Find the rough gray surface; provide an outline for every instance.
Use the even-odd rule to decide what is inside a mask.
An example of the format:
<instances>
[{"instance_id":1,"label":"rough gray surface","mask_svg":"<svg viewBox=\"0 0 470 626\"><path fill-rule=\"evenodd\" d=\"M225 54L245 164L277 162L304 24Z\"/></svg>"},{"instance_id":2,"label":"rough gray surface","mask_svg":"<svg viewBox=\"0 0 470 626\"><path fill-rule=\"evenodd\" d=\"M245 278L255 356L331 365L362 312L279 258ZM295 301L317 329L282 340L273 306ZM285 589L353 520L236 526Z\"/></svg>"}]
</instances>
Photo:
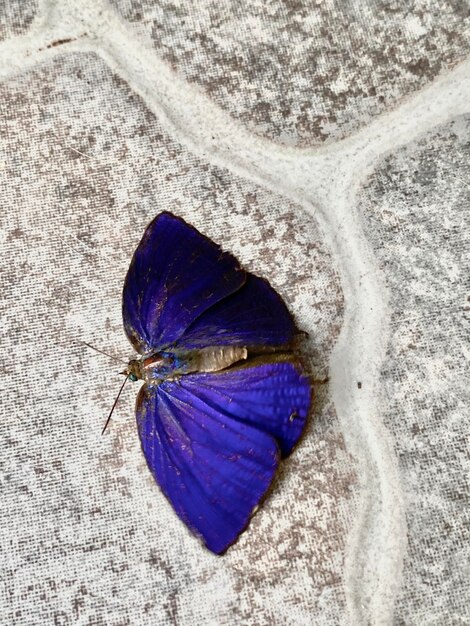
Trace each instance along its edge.
<instances>
[{"instance_id":1,"label":"rough gray surface","mask_svg":"<svg viewBox=\"0 0 470 626\"><path fill-rule=\"evenodd\" d=\"M395 435L395 447L399 460L406 501L409 545L402 596L398 605L397 624L429 624L434 616L439 616L434 623L459 624L459 616L469 618L470 581L468 567L470 560L470 509L468 482L470 471L468 431L470 419L469 364L470 326L470 233L469 229L470 177L470 117L466 115L436 130L385 159L373 174L360 199L363 215L391 294L391 337L382 373L383 388L382 401L385 424Z\"/></svg>"},{"instance_id":2,"label":"rough gray surface","mask_svg":"<svg viewBox=\"0 0 470 626\"><path fill-rule=\"evenodd\" d=\"M19 35L27 31L31 24L37 12L37 0L31 0L25 1L23 0L0 0L0 41L14 35Z\"/></svg>"},{"instance_id":3,"label":"rough gray surface","mask_svg":"<svg viewBox=\"0 0 470 626\"><path fill-rule=\"evenodd\" d=\"M262 18L255 4L240 17L229 3L196 2L197 16L183 3L108 3L102 0L27 1L0 5L10 15L0 37L0 131L2 371L0 480L2 495L0 622L7 624L161 625L381 624L468 624L468 434L466 374L468 367L468 175L470 63L466 60L447 72L468 51L468 6L460 3L341 3L271 3ZM147 222L161 209L174 210L238 256L246 266L271 279L311 338L304 348L310 371L321 378L329 372L330 384L318 389L311 424L300 446L281 471L274 490L238 543L221 559L208 554L179 522L151 479L142 458L132 416L136 387L127 389L108 437L98 435L119 383L115 364L75 343L80 338L126 357L130 354L120 319L121 286L131 255ZM239 62L231 65L229 52L241 49ZM295 146L330 143L305 150ZM323 66L304 59L322 57ZM255 54L264 45L270 57Z\"/></svg>"},{"instance_id":4,"label":"rough gray surface","mask_svg":"<svg viewBox=\"0 0 470 626\"><path fill-rule=\"evenodd\" d=\"M186 2L182 0L111 0L124 17L152 38L156 51L187 79L199 85L219 104L255 132L286 144L309 145L342 138L394 105L404 96L423 86L444 70L460 60L470 51L470 7L467 2L438 2L423 0L412 4L393 0L362 2L298 0L282 0L241 3L237 0Z\"/></svg>"}]
</instances>

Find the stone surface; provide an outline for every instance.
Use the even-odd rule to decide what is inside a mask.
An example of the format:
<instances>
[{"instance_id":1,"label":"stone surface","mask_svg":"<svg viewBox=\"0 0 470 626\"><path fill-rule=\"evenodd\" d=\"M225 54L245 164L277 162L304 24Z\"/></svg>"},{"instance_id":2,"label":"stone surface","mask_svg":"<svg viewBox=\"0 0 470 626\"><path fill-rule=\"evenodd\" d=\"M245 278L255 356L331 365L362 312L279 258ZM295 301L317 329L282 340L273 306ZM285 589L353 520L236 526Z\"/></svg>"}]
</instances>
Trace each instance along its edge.
<instances>
[{"instance_id":1,"label":"stone surface","mask_svg":"<svg viewBox=\"0 0 470 626\"><path fill-rule=\"evenodd\" d=\"M470 318L470 233L469 229L470 171L470 115L437 129L386 158L371 177L359 200L367 229L387 281L391 303L391 337L382 373L382 404L385 424L394 435L406 501L409 544L402 595L397 606L397 624L460 624L459 617L468 616L470 544L470 519L468 481L470 473L468 426L470 419L469 364Z\"/></svg>"},{"instance_id":2,"label":"stone surface","mask_svg":"<svg viewBox=\"0 0 470 626\"><path fill-rule=\"evenodd\" d=\"M121 328L121 288L130 257L147 223L162 209L173 210L236 254L245 266L270 279L292 308L301 327L311 334L304 353L316 378L326 376L329 352L341 325L343 298L333 260L313 219L300 220L297 208L280 197L194 157L169 137L139 98L94 55L64 56L3 86L0 97L11 105L2 121L3 163L0 183L8 212L3 215L2 293L5 348L10 357L4 364L5 402L2 476L4 493L3 516L6 582L2 613L5 623L60 623L130 624L191 623L250 623L255 610L258 623L269 623L272 615L289 624L308 624L313 611L328 623L338 618L346 624L341 568L347 524L353 515L354 466L344 447L339 426L326 390L318 391L314 417L303 442L281 472L275 488L243 537L222 559L207 553L180 523L150 477L141 453L133 419L134 388L127 389L108 436L101 438L100 429L118 387L115 364L77 344L82 339L125 358L132 353ZM134 615L138 600L142 616Z\"/></svg>"},{"instance_id":3,"label":"stone surface","mask_svg":"<svg viewBox=\"0 0 470 626\"><path fill-rule=\"evenodd\" d=\"M422 0L411 7L405 2L391 0L356 3L333 0L276 0L271 3L206 0L187 2L183 0L111 0L124 17L152 39L156 51L184 77L200 86L219 104L254 132L284 143L306 146L345 137L380 113L396 105L403 97L426 84L444 70L464 58L470 50L470 8L467 2L437 2Z\"/></svg>"},{"instance_id":4,"label":"stone surface","mask_svg":"<svg viewBox=\"0 0 470 626\"><path fill-rule=\"evenodd\" d=\"M0 2L0 133L2 370L0 480L2 496L0 623L25 626L82 624L87 626L237 624L250 625L457 625L470 624L468 556L468 365L470 80L468 7L467 3L333 2L253 3L242 13L234 1L182 3L112 0ZM172 210L236 254L246 267L268 278L286 299L299 324L310 334L303 347L305 362L315 378L331 377L328 385L317 386L312 419L301 444L281 470L273 490L245 534L221 559L208 554L181 524L151 478L143 460L133 420L136 385L125 389L107 437L99 434L120 383L117 364L79 344L80 339L128 359L131 350L122 330L120 298L128 263L146 225L159 210Z\"/></svg>"},{"instance_id":5,"label":"stone surface","mask_svg":"<svg viewBox=\"0 0 470 626\"><path fill-rule=\"evenodd\" d=\"M0 41L15 35L19 35L27 31L31 24L37 12L38 6L36 0L2 0L0 3Z\"/></svg>"}]
</instances>

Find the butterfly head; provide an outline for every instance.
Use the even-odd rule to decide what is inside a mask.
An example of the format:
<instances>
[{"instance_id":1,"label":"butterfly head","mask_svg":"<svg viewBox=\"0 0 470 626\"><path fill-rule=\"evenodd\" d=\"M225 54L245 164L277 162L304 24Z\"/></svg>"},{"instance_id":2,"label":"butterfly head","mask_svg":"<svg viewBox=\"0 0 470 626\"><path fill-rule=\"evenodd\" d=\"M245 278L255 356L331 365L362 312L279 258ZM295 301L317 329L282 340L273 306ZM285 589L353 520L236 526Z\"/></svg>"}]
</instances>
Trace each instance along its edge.
<instances>
[{"instance_id":1,"label":"butterfly head","mask_svg":"<svg viewBox=\"0 0 470 626\"><path fill-rule=\"evenodd\" d=\"M157 353L140 359L134 359L130 360L124 373L126 374L131 381L143 380L148 383L154 383L159 380L163 380L171 373L174 368L174 356L167 353Z\"/></svg>"},{"instance_id":2,"label":"butterfly head","mask_svg":"<svg viewBox=\"0 0 470 626\"><path fill-rule=\"evenodd\" d=\"M134 382L142 378L142 365L141 361L136 359L130 360L126 369L123 373L127 375L130 381Z\"/></svg>"}]
</instances>

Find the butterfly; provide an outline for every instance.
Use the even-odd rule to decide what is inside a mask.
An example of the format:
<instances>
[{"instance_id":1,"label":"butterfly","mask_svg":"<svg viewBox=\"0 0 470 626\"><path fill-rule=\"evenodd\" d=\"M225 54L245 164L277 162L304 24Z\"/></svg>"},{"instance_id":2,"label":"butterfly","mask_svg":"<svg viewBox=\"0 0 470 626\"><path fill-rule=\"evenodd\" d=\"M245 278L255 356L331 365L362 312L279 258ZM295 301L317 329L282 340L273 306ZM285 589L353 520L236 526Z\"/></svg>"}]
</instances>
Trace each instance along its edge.
<instances>
[{"instance_id":1,"label":"butterfly","mask_svg":"<svg viewBox=\"0 0 470 626\"><path fill-rule=\"evenodd\" d=\"M284 302L267 281L244 270L235 258L182 219L168 212L161 212L148 226L132 258L123 289L123 321L126 335L140 356L130 361L125 372L127 379L144 381L136 401L136 419L143 452L151 473L181 520L216 554L223 554L246 527L271 484L281 458L288 456L299 439L306 423L311 401L311 385L291 347L297 328Z\"/></svg>"}]
</instances>

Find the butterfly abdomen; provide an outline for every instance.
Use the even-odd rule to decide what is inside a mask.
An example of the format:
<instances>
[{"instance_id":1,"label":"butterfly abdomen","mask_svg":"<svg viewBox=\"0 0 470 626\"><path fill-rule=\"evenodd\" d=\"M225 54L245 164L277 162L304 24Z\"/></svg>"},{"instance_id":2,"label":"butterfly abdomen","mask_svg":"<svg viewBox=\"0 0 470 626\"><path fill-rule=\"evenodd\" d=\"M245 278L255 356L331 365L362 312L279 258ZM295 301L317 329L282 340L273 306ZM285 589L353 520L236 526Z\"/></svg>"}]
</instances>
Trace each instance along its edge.
<instances>
[{"instance_id":1,"label":"butterfly abdomen","mask_svg":"<svg viewBox=\"0 0 470 626\"><path fill-rule=\"evenodd\" d=\"M197 350L191 351L188 361L188 364L192 369L186 371L197 372L213 372L222 370L239 361L247 359L248 351L246 347L232 346L217 346L215 347L208 347Z\"/></svg>"}]
</instances>

